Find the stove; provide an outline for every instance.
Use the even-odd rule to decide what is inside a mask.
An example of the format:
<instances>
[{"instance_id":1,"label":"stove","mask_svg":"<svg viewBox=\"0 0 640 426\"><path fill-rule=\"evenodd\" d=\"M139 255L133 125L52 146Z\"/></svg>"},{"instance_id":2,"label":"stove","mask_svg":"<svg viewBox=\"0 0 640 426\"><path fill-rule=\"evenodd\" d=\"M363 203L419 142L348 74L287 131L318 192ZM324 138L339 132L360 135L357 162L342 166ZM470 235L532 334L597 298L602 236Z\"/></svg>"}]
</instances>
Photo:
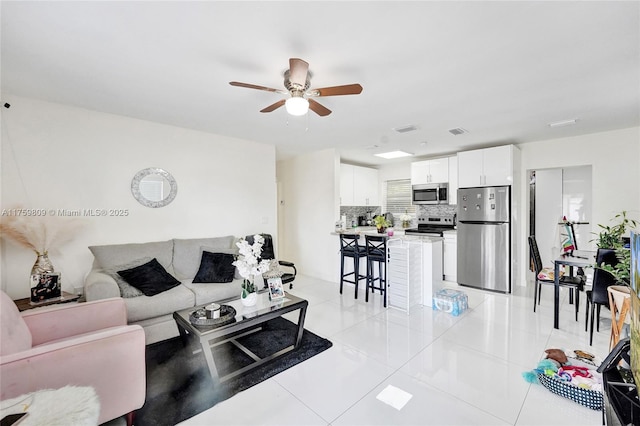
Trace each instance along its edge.
<instances>
[{"instance_id":1,"label":"stove","mask_svg":"<svg viewBox=\"0 0 640 426\"><path fill-rule=\"evenodd\" d=\"M418 228L405 229L405 235L413 235L443 236L443 231L455 229L456 223L456 214L439 216L418 217Z\"/></svg>"}]
</instances>

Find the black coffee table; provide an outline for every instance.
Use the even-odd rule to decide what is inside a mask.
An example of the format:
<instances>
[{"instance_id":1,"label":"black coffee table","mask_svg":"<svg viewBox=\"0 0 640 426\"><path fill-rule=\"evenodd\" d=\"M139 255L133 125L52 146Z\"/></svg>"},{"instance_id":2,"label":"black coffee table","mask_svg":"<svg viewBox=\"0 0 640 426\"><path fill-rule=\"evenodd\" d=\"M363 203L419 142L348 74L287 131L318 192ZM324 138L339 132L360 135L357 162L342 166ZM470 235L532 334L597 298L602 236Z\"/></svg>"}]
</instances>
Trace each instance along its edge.
<instances>
[{"instance_id":1,"label":"black coffee table","mask_svg":"<svg viewBox=\"0 0 640 426\"><path fill-rule=\"evenodd\" d=\"M252 307L244 307L239 298L215 302L231 306L236 310L235 322L217 327L205 327L193 325L189 320L190 314L202 306L194 307L175 312L173 316L185 345L198 346L194 352L203 351L212 379L221 382L242 374L265 363L281 356L299 347L302 339L304 324L308 302L285 292L285 298L278 301L270 301L268 292L258 293L258 303ZM260 331L265 322L296 310L300 311L296 330L295 343L275 353L262 358L241 344L237 339L246 335ZM252 358L255 362L221 377L220 378L212 352L212 348L228 342L232 343Z\"/></svg>"}]
</instances>

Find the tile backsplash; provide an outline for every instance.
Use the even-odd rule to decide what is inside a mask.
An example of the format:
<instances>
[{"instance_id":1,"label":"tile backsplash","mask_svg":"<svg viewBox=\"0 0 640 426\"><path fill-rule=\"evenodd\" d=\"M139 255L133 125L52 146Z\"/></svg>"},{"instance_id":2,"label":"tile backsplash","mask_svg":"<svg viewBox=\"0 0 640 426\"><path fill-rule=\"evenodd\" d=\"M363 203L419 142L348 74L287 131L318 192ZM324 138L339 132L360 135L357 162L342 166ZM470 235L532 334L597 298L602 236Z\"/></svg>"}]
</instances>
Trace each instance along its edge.
<instances>
[{"instance_id":1,"label":"tile backsplash","mask_svg":"<svg viewBox=\"0 0 640 426\"><path fill-rule=\"evenodd\" d=\"M441 216L446 215L454 215L457 211L457 205L416 205L416 215L412 217L409 226L412 228L417 227L417 217ZM349 228L354 220L356 224L359 216L366 216L367 212L371 212L371 217L381 214L381 207L363 206L340 206L340 215L346 215L347 225ZM394 217L394 226L400 228L401 226L401 221L399 217Z\"/></svg>"},{"instance_id":2,"label":"tile backsplash","mask_svg":"<svg viewBox=\"0 0 640 426\"><path fill-rule=\"evenodd\" d=\"M446 216L455 214L457 211L457 205L417 205L417 212L418 217L441 216Z\"/></svg>"},{"instance_id":3,"label":"tile backsplash","mask_svg":"<svg viewBox=\"0 0 640 426\"><path fill-rule=\"evenodd\" d=\"M351 226L352 221L357 221L359 216L366 216L367 212L371 212L371 216L372 218L376 215L380 214L381 207L377 206L340 206L340 217L344 215L346 216L347 224L348 227ZM336 220L341 220L339 218Z\"/></svg>"}]
</instances>

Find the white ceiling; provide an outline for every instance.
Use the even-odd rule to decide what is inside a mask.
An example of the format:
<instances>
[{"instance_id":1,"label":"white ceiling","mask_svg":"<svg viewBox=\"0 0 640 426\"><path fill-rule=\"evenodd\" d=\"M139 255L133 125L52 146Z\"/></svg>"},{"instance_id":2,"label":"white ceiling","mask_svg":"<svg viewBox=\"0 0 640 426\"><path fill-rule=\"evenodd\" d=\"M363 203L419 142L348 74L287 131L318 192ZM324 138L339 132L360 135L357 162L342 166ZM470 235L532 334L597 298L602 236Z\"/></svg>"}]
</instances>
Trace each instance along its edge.
<instances>
[{"instance_id":1,"label":"white ceiling","mask_svg":"<svg viewBox=\"0 0 640 426\"><path fill-rule=\"evenodd\" d=\"M550 139L640 125L640 1L422 2L379 1L375 2L158 2L154 1L68 2L1 2L1 71L3 92L277 145L278 158L330 147L337 147L344 161L375 165L387 163L371 154L402 148L419 156L433 156L475 147ZM230 86L232 80L279 88L290 56L309 61L313 87L360 83L364 89L361 95L316 98L334 112L325 118L312 114L297 118L288 116L283 107L267 115L258 111L280 99L282 95ZM550 128L547 123L577 118L574 126ZM392 129L412 124L419 130L401 135ZM469 133L454 137L447 130L464 127Z\"/></svg>"}]
</instances>

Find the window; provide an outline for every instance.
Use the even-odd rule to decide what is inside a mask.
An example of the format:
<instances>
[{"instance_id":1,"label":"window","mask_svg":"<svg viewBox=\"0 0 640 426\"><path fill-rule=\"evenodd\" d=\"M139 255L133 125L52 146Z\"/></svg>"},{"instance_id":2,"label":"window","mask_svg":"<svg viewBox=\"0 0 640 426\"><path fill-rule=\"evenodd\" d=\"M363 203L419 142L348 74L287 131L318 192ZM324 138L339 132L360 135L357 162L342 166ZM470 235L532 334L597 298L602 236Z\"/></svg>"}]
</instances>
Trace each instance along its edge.
<instances>
[{"instance_id":1,"label":"window","mask_svg":"<svg viewBox=\"0 0 640 426\"><path fill-rule=\"evenodd\" d=\"M412 188L410 179L403 179L399 180L389 180L384 187L384 210L393 214L397 217L400 215L407 213L413 216L415 213L415 207L412 203Z\"/></svg>"}]
</instances>

